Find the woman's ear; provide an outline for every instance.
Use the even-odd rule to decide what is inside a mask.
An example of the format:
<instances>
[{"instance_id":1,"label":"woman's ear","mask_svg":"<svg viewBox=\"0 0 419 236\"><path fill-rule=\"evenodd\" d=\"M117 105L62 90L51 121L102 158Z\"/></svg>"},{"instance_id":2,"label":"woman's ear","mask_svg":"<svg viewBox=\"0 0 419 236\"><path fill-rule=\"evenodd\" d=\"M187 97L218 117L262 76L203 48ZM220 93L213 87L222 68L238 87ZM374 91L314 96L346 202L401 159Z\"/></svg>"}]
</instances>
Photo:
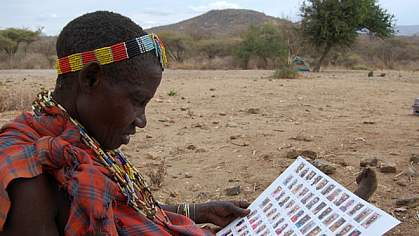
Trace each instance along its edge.
<instances>
[{"instance_id":1,"label":"woman's ear","mask_svg":"<svg viewBox=\"0 0 419 236\"><path fill-rule=\"evenodd\" d=\"M91 90L97 87L102 81L102 70L101 65L97 62L91 62L87 64L86 64L79 73L79 84L81 89L87 91Z\"/></svg>"}]
</instances>

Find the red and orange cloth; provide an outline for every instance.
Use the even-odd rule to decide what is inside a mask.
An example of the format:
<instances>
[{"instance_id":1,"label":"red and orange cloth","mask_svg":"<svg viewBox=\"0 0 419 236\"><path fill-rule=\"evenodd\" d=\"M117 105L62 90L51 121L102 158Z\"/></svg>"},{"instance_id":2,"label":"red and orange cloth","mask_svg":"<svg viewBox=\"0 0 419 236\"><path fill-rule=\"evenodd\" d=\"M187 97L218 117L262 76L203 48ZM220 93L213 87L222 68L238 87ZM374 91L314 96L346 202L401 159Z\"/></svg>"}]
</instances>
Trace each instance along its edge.
<instances>
[{"instance_id":1,"label":"red and orange cloth","mask_svg":"<svg viewBox=\"0 0 419 236\"><path fill-rule=\"evenodd\" d=\"M190 219L184 216L168 212L166 212L171 222L164 223L153 221L138 213L126 204L126 198L120 191L118 186L112 180L109 171L100 164L93 151L81 142L79 131L68 119L64 118L62 111L55 107L48 108L45 114L39 116L28 113L24 113L3 127L0 132L0 231L3 229L10 206L10 200L6 188L11 181L18 178L32 178L44 173L54 176L58 183L66 190L71 200L71 206L69 218L65 230L65 235L69 236L84 235L89 232L101 232L107 235L119 235L126 236L144 235L148 236L157 235L213 235L211 232L201 229Z\"/></svg>"}]
</instances>

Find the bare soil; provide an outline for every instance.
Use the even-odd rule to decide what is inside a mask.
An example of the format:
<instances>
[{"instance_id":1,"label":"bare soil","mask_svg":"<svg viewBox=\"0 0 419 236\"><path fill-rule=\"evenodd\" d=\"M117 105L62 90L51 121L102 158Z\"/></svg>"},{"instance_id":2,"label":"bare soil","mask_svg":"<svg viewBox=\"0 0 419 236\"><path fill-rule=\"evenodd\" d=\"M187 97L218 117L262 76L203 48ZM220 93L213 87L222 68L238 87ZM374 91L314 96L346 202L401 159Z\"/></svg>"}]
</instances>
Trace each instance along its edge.
<instances>
[{"instance_id":1,"label":"bare soil","mask_svg":"<svg viewBox=\"0 0 419 236\"><path fill-rule=\"evenodd\" d=\"M165 203L198 202L220 199L236 199L253 201L293 160L286 157L291 150L308 150L316 152L319 158L335 163L338 169L332 177L353 191L356 187L355 178L360 169L360 159L374 157L382 161L396 163L398 173L406 170L411 154L419 154L419 116L412 115L412 107L415 97L419 97L419 72L386 71L386 76L369 78L366 71L329 71L317 74L310 74L295 80L271 80L272 71L197 71L167 70L157 95L147 108L148 124L145 129L139 130L129 145L122 148L146 176L162 167L163 161L167 174L154 185L156 198ZM373 195L371 202L398 218L403 223L387 235L419 235L419 207L409 208L405 212L395 213L395 199L419 194L419 178L403 175L394 181L395 174L385 174L377 171L379 182L377 192ZM22 94L35 94L41 87L54 88L55 71L16 71L0 71L0 87ZM241 193L233 198L225 195L225 188L241 185ZM0 125L13 118L19 111L0 112ZM8 99L19 99L18 95ZM161 186L156 186L160 180Z\"/></svg>"}]
</instances>

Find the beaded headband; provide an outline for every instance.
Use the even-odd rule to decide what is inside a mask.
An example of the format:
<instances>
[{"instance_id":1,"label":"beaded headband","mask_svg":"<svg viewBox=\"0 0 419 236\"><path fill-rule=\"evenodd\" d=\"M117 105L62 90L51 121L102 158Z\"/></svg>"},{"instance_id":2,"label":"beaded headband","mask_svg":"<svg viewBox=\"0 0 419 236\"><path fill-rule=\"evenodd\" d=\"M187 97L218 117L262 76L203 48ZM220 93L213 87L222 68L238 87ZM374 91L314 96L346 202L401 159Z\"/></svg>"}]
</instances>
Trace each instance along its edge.
<instances>
[{"instance_id":1,"label":"beaded headband","mask_svg":"<svg viewBox=\"0 0 419 236\"><path fill-rule=\"evenodd\" d=\"M115 44L114 45L80 53L76 53L56 60L56 69L58 74L62 74L79 71L88 63L94 61L98 62L100 65L104 65L128 59L150 51L155 50L156 55L159 59L163 69L167 63L166 50L163 43L156 34L148 34L127 41Z\"/></svg>"}]
</instances>

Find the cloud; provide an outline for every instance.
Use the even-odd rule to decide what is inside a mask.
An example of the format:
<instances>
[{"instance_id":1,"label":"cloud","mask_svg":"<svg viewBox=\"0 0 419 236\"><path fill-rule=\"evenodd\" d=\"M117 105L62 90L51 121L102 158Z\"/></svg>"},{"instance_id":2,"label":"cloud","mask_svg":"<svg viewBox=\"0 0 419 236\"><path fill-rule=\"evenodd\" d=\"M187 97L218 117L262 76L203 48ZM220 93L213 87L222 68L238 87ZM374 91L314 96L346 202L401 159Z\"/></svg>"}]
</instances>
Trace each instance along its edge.
<instances>
[{"instance_id":1,"label":"cloud","mask_svg":"<svg viewBox=\"0 0 419 236\"><path fill-rule=\"evenodd\" d=\"M215 9L219 10L222 9L229 9L240 8L240 5L239 5L235 3L230 3L226 1L215 1L217 2L213 2L206 5L196 6L189 6L190 9L194 11L199 13L204 12Z\"/></svg>"}]
</instances>

